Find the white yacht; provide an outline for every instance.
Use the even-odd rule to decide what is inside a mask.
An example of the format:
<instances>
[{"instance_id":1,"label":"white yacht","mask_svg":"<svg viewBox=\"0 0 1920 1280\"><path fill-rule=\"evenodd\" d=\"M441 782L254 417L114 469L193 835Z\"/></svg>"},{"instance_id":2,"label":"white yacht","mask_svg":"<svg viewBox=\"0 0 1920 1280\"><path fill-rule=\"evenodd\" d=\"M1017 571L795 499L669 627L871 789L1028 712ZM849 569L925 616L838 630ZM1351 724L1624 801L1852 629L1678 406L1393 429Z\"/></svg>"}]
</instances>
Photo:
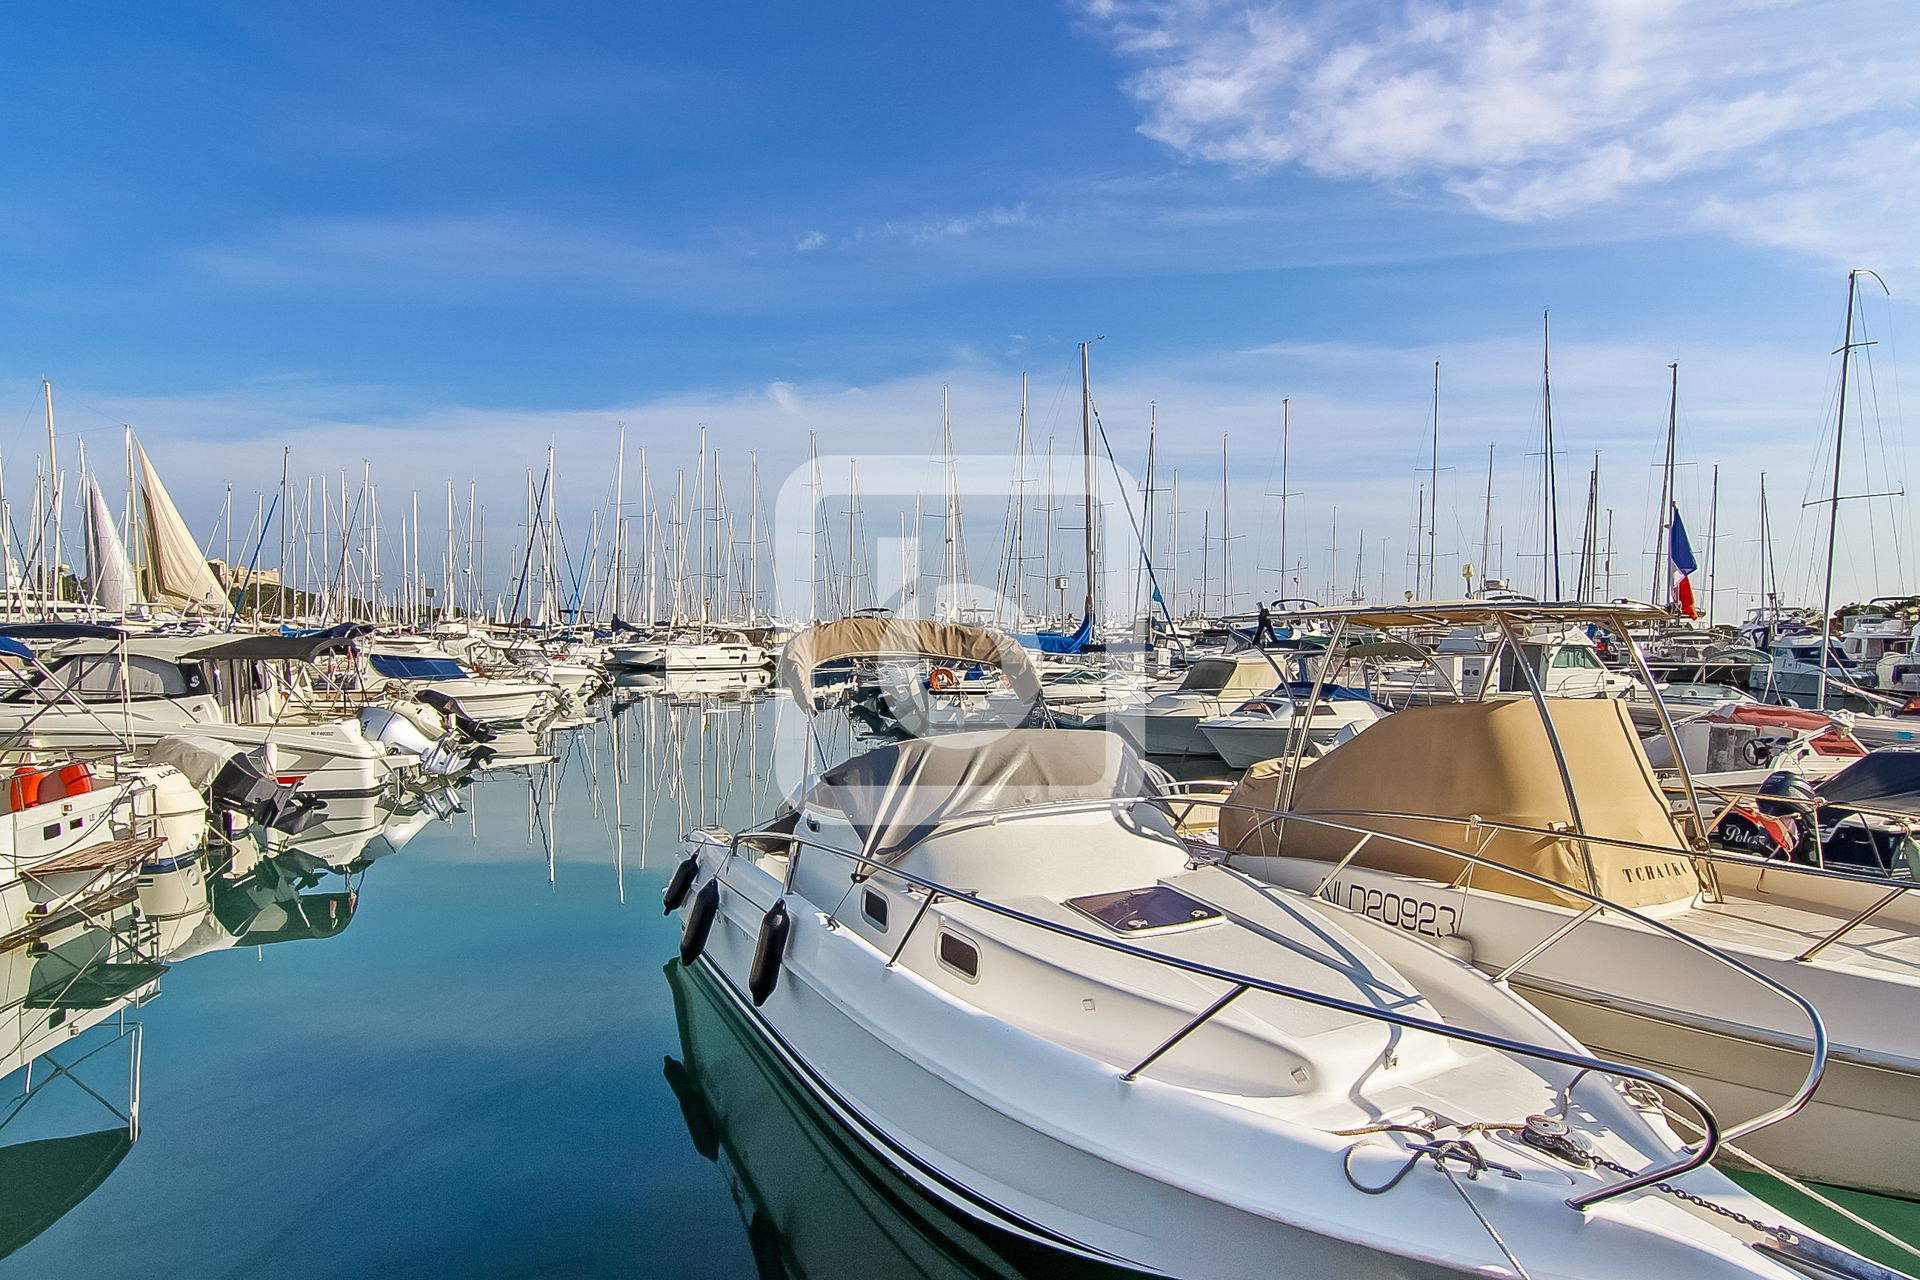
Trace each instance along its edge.
<instances>
[{"instance_id":1,"label":"white yacht","mask_svg":"<svg viewBox=\"0 0 1920 1280\"><path fill-rule=\"evenodd\" d=\"M735 669L763 667L771 661L770 651L738 632L703 627L671 630L636 642L613 644L608 647L608 660L613 665L649 670L678 671Z\"/></svg>"},{"instance_id":2,"label":"white yacht","mask_svg":"<svg viewBox=\"0 0 1920 1280\"><path fill-rule=\"evenodd\" d=\"M1119 733L1145 754L1164 756L1214 756L1215 748L1200 728L1203 722L1229 713L1249 698L1265 693L1288 678L1282 665L1290 655L1261 649L1249 649L1194 660L1177 688L1154 696L1140 704L1116 709L1108 714L1105 727Z\"/></svg>"},{"instance_id":3,"label":"white yacht","mask_svg":"<svg viewBox=\"0 0 1920 1280\"><path fill-rule=\"evenodd\" d=\"M314 795L374 792L413 775L419 758L368 738L354 713L302 696L294 669L350 643L338 636L127 635L107 628L109 634L56 641L24 666L24 681L0 699L0 735L17 736L54 753L96 753L149 747L164 738L188 735L230 742L244 750L263 749L276 777Z\"/></svg>"},{"instance_id":4,"label":"white yacht","mask_svg":"<svg viewBox=\"0 0 1920 1280\"><path fill-rule=\"evenodd\" d=\"M1304 734L1306 756L1320 756L1391 713L1389 708L1373 700L1364 690L1341 685L1329 685L1316 691L1312 682L1290 682L1273 691L1247 700L1228 714L1203 721L1199 728L1218 755L1231 767L1244 769L1262 761L1293 753Z\"/></svg>"},{"instance_id":5,"label":"white yacht","mask_svg":"<svg viewBox=\"0 0 1920 1280\"><path fill-rule=\"evenodd\" d=\"M557 710L559 690L552 683L514 673L482 674L421 637L382 637L368 643L362 656L365 666L356 674L359 687L373 691L389 685L416 696L456 701L464 713L486 726L510 725L538 719Z\"/></svg>"},{"instance_id":6,"label":"white yacht","mask_svg":"<svg viewBox=\"0 0 1920 1280\"><path fill-rule=\"evenodd\" d=\"M1250 771L1228 800L1219 831L1231 864L1272 883L1317 894L1354 911L1439 940L1520 989L1594 1050L1655 1067L1691 1084L1713 1105L1737 1112L1784 1107L1793 1117L1742 1139L1749 1151L1793 1174L1884 1193L1915 1197L1920 1189L1920 927L1920 886L1710 852L1707 817L1684 770L1664 789L1620 702L1495 698L1404 710L1294 773L1283 760ZM1540 622L1597 622L1616 631L1655 612L1644 606L1504 606L1494 618L1510 636ZM1372 628L1470 621L1466 605L1352 610L1338 617ZM1794 999L1767 998L1751 979L1817 1005L1830 1041L1817 1094L1795 1115L1807 1067L1823 1049ZM1692 943L1710 943L1734 968L1690 964Z\"/></svg>"},{"instance_id":7,"label":"white yacht","mask_svg":"<svg viewBox=\"0 0 1920 1280\"><path fill-rule=\"evenodd\" d=\"M1738 701L1673 721L1673 742L1678 744L1681 761L1695 784L1720 788L1748 788L1783 769L1815 782L1834 775L1867 754L1867 749L1850 731L1851 717L1843 713L1829 714L1793 707ZM1649 761L1656 770L1671 772L1677 770L1667 734L1657 731L1642 740Z\"/></svg>"},{"instance_id":8,"label":"white yacht","mask_svg":"<svg viewBox=\"0 0 1920 1280\"><path fill-rule=\"evenodd\" d=\"M1687 1094L1657 1073L1597 1060L1525 1001L1413 933L1256 883L1184 840L1146 766L1112 734L1024 728L892 744L824 770L767 824L742 832L696 830L667 887L667 908L683 915L682 962L702 965L796 1082L866 1149L955 1213L1071 1255L1147 1273L1205 1279L1261 1275L1619 1277L1802 1276L1792 1258L1841 1256L1704 1165L1715 1145L1684 1146L1632 1080ZM810 711L813 664L847 652L830 625L794 639L779 674Z\"/></svg>"},{"instance_id":9,"label":"white yacht","mask_svg":"<svg viewBox=\"0 0 1920 1280\"><path fill-rule=\"evenodd\" d=\"M1595 641L1583 626L1552 624L1531 627L1511 640L1474 623L1447 628L1428 658L1383 672L1378 690L1383 701L1395 706L1420 705L1482 696L1483 692L1521 693L1536 684L1552 696L1571 698L1617 698L1629 695L1637 684L1632 678L1607 668ZM1489 603L1472 600L1454 608Z\"/></svg>"}]
</instances>

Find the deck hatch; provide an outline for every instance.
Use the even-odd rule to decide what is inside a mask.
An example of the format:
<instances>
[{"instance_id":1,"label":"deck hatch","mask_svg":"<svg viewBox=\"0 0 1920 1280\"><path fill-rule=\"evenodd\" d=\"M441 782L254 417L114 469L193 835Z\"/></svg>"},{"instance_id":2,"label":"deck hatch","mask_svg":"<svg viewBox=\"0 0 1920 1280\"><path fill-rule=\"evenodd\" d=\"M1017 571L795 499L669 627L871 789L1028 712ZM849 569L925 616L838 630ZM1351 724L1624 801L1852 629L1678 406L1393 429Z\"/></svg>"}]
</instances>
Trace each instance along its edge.
<instances>
[{"instance_id":1,"label":"deck hatch","mask_svg":"<svg viewBox=\"0 0 1920 1280\"><path fill-rule=\"evenodd\" d=\"M1224 919L1221 911L1167 885L1154 885L1119 892L1082 896L1065 900L1067 905L1097 921L1112 931L1127 936L1198 928Z\"/></svg>"}]
</instances>

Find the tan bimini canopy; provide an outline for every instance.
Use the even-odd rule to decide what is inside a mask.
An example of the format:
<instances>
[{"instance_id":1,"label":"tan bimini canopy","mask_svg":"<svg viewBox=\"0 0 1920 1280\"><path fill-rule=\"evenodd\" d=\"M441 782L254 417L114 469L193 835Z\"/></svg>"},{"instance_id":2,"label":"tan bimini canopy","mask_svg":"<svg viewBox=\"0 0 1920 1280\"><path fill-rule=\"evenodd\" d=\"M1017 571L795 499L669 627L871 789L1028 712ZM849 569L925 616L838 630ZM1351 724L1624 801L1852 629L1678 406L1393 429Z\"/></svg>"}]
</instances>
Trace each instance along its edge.
<instances>
[{"instance_id":1,"label":"tan bimini canopy","mask_svg":"<svg viewBox=\"0 0 1920 1280\"><path fill-rule=\"evenodd\" d=\"M806 805L842 813L860 835L866 856L888 861L915 845L942 824L969 816L1016 811L1038 805L1149 796L1153 793L1145 766L1127 743L1111 733L1057 729L1018 729L959 733L883 746L825 771L808 793Z\"/></svg>"},{"instance_id":2,"label":"tan bimini canopy","mask_svg":"<svg viewBox=\"0 0 1920 1280\"><path fill-rule=\"evenodd\" d=\"M1038 675L1024 650L1004 633L977 627L913 619L857 617L813 626L787 641L778 668L778 678L804 710L815 711L813 672L826 663L845 658L924 658L939 661L998 665L1025 703L1037 702L1041 693Z\"/></svg>"},{"instance_id":3,"label":"tan bimini canopy","mask_svg":"<svg viewBox=\"0 0 1920 1280\"><path fill-rule=\"evenodd\" d=\"M1571 830L1574 819L1538 705L1530 700L1500 700L1410 708L1387 717L1299 772L1290 811L1367 830L1403 835L1568 884L1630 908L1688 898L1700 887L1667 805L1623 704L1615 700L1549 699L1546 704L1565 756L1595 873L1590 881L1581 840L1472 826L1470 818L1541 829ZM1284 799L1286 759L1255 765L1235 789L1220 826L1221 845L1234 852L1339 861L1359 838L1351 832L1304 823L1261 824ZM1355 865L1578 908L1586 902L1502 872L1378 837L1360 849ZM1607 839L1654 846L1659 850L1623 847Z\"/></svg>"}]
</instances>

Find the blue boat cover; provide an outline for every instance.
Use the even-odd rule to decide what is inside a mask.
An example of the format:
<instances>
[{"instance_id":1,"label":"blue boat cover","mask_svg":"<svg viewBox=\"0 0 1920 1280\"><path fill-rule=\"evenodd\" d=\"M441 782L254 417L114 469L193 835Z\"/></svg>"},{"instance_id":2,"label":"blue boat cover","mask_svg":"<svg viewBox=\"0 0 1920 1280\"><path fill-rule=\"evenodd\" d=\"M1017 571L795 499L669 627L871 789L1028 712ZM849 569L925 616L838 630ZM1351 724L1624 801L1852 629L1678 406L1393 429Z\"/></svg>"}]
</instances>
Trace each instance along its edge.
<instances>
[{"instance_id":1,"label":"blue boat cover","mask_svg":"<svg viewBox=\"0 0 1920 1280\"><path fill-rule=\"evenodd\" d=\"M375 673L387 678L409 680L450 680L467 678L466 673L455 660L449 658L375 653L369 656Z\"/></svg>"},{"instance_id":2,"label":"blue boat cover","mask_svg":"<svg viewBox=\"0 0 1920 1280\"><path fill-rule=\"evenodd\" d=\"M1012 638L1023 647L1033 649L1046 654L1063 655L1080 653L1086 650L1092 638L1094 623L1093 617L1091 613L1086 615L1073 633L1038 631L1031 633L1015 633Z\"/></svg>"}]
</instances>

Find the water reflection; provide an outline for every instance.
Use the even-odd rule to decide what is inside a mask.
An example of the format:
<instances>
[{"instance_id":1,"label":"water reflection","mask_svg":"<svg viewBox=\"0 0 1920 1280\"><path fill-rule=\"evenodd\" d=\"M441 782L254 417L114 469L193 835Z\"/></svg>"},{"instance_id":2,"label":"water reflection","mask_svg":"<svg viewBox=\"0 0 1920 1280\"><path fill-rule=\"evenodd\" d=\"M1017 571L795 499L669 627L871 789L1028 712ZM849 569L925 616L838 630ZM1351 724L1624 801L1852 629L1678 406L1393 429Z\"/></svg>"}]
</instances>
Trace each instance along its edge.
<instances>
[{"instance_id":1,"label":"water reflection","mask_svg":"<svg viewBox=\"0 0 1920 1280\"><path fill-rule=\"evenodd\" d=\"M157 930L140 919L135 894L80 912L70 912L0 953L0 1001L4 1001L5 1034L0 1034L0 1079L12 1083L0 1101L0 1259L29 1243L92 1193L123 1160L138 1136L140 1027L126 1012L154 996L167 966L157 955Z\"/></svg>"},{"instance_id":2,"label":"water reflection","mask_svg":"<svg viewBox=\"0 0 1920 1280\"><path fill-rule=\"evenodd\" d=\"M40 1236L101 1186L129 1154L139 1136L143 1027L132 1014L159 996L162 979L176 963L213 951L334 937L351 923L367 869L379 858L398 851L425 826L460 812L458 792L446 788L380 797L346 797L330 802L325 819L293 836L251 827L190 856L146 864L132 882L19 929L0 950L0 1259Z\"/></svg>"},{"instance_id":3,"label":"water reflection","mask_svg":"<svg viewBox=\"0 0 1920 1280\"><path fill-rule=\"evenodd\" d=\"M1013 1236L976 1226L950 1214L867 1152L804 1092L706 974L673 961L666 966L680 1040L680 1057L663 1061L664 1078L678 1099L689 1136L700 1155L720 1168L734 1199L758 1273L763 1278L918 1277L1118 1276L1123 1273L1080 1263Z\"/></svg>"}]
</instances>

